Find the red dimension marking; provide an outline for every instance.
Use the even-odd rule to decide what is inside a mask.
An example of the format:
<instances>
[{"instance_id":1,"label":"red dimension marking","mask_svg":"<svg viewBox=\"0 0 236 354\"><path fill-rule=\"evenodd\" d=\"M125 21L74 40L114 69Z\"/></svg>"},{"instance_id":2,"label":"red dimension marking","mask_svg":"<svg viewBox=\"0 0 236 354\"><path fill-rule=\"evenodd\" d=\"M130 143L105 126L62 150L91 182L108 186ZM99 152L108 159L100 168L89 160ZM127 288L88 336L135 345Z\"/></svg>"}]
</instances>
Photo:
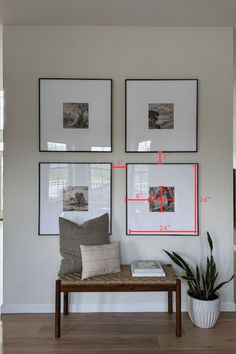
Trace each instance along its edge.
<instances>
[{"instance_id":1,"label":"red dimension marking","mask_svg":"<svg viewBox=\"0 0 236 354\"><path fill-rule=\"evenodd\" d=\"M132 201L148 201L149 203L156 200L160 202L160 212L164 212L163 207L163 203L164 201L168 201L175 202L176 199L174 198L164 198L163 195L163 186L160 186L160 196L159 198L155 198L151 199L150 195L148 198L143 198L139 197L139 193L136 194L137 197L135 198L124 198L125 202Z\"/></svg>"},{"instance_id":2,"label":"red dimension marking","mask_svg":"<svg viewBox=\"0 0 236 354\"><path fill-rule=\"evenodd\" d=\"M165 160L166 160L167 156L167 154L160 150L161 151L157 151L157 163L158 165L162 165Z\"/></svg>"},{"instance_id":3,"label":"red dimension marking","mask_svg":"<svg viewBox=\"0 0 236 354\"><path fill-rule=\"evenodd\" d=\"M196 235L197 231L197 212L196 208L197 198L197 165L195 164L193 164L194 172L194 232Z\"/></svg>"},{"instance_id":4,"label":"red dimension marking","mask_svg":"<svg viewBox=\"0 0 236 354\"><path fill-rule=\"evenodd\" d=\"M171 201L175 202L177 200L174 198L162 198L163 201ZM159 198L153 198L152 201L156 201L157 199L157 201L161 199ZM151 198L150 199L151 201Z\"/></svg>"},{"instance_id":5,"label":"red dimension marking","mask_svg":"<svg viewBox=\"0 0 236 354\"><path fill-rule=\"evenodd\" d=\"M163 212L163 186L160 186L160 212Z\"/></svg>"},{"instance_id":6,"label":"red dimension marking","mask_svg":"<svg viewBox=\"0 0 236 354\"><path fill-rule=\"evenodd\" d=\"M151 198L150 200L150 196L149 198L125 198L126 203L127 202L130 201L139 201L137 202L142 201L146 201L150 202Z\"/></svg>"},{"instance_id":7,"label":"red dimension marking","mask_svg":"<svg viewBox=\"0 0 236 354\"><path fill-rule=\"evenodd\" d=\"M121 166L123 165L112 165L112 169L125 169L128 167L125 165Z\"/></svg>"},{"instance_id":8,"label":"red dimension marking","mask_svg":"<svg viewBox=\"0 0 236 354\"><path fill-rule=\"evenodd\" d=\"M209 201L210 197L200 197L200 203L207 203Z\"/></svg>"},{"instance_id":9,"label":"red dimension marking","mask_svg":"<svg viewBox=\"0 0 236 354\"><path fill-rule=\"evenodd\" d=\"M160 225L160 231L168 231L168 228L171 226L169 225Z\"/></svg>"},{"instance_id":10,"label":"red dimension marking","mask_svg":"<svg viewBox=\"0 0 236 354\"><path fill-rule=\"evenodd\" d=\"M117 163L118 161L118 165L124 165L125 164L124 160L118 160Z\"/></svg>"},{"instance_id":11,"label":"red dimension marking","mask_svg":"<svg viewBox=\"0 0 236 354\"><path fill-rule=\"evenodd\" d=\"M163 163L162 159L163 153L162 151L158 151L157 154L157 164L162 164Z\"/></svg>"},{"instance_id":12,"label":"red dimension marking","mask_svg":"<svg viewBox=\"0 0 236 354\"><path fill-rule=\"evenodd\" d=\"M129 233L164 233L162 232L167 233L189 233L195 231L193 230L133 230L129 229Z\"/></svg>"}]
</instances>

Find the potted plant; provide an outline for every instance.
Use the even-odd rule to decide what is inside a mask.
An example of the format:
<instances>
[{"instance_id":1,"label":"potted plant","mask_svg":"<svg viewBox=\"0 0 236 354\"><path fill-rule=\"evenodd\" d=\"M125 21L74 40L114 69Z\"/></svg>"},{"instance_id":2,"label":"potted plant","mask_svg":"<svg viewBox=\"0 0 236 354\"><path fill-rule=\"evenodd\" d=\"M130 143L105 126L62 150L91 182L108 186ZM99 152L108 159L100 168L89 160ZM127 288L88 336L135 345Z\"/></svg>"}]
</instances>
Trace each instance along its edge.
<instances>
[{"instance_id":1,"label":"potted plant","mask_svg":"<svg viewBox=\"0 0 236 354\"><path fill-rule=\"evenodd\" d=\"M213 241L208 231L207 234L208 244L210 248L210 254L207 258L206 270L200 272L200 268L197 264L194 271L189 265L180 255L175 252L171 253L165 250L164 251L172 260L176 264L185 271L185 275L181 276L188 284L187 299L188 311L190 318L195 325L201 328L210 328L214 326L218 319L220 311L220 298L217 292L223 285L229 282L233 279L234 275L231 276L228 280L216 285L217 283L218 274L216 265L213 254Z\"/></svg>"}]
</instances>

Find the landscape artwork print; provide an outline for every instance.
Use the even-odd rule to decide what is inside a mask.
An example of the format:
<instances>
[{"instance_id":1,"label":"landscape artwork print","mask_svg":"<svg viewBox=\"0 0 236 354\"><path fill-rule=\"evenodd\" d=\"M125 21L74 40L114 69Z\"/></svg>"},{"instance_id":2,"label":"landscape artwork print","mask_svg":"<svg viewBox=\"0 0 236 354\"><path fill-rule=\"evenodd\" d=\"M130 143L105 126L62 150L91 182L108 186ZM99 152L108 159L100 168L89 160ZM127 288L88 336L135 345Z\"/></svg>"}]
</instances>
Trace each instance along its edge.
<instances>
[{"instance_id":1,"label":"landscape artwork print","mask_svg":"<svg viewBox=\"0 0 236 354\"><path fill-rule=\"evenodd\" d=\"M89 127L89 104L87 103L63 103L63 128L71 128L84 129L88 129Z\"/></svg>"},{"instance_id":2,"label":"landscape artwork print","mask_svg":"<svg viewBox=\"0 0 236 354\"><path fill-rule=\"evenodd\" d=\"M172 103L150 103L148 106L148 128L151 129L174 129L174 104Z\"/></svg>"},{"instance_id":3,"label":"landscape artwork print","mask_svg":"<svg viewBox=\"0 0 236 354\"><path fill-rule=\"evenodd\" d=\"M175 189L174 187L164 186L159 186L157 187L149 187L149 196L150 200L149 205L149 212L174 212L175 210Z\"/></svg>"},{"instance_id":4,"label":"landscape artwork print","mask_svg":"<svg viewBox=\"0 0 236 354\"><path fill-rule=\"evenodd\" d=\"M70 186L68 187L63 189L63 211L88 211L88 186Z\"/></svg>"}]
</instances>

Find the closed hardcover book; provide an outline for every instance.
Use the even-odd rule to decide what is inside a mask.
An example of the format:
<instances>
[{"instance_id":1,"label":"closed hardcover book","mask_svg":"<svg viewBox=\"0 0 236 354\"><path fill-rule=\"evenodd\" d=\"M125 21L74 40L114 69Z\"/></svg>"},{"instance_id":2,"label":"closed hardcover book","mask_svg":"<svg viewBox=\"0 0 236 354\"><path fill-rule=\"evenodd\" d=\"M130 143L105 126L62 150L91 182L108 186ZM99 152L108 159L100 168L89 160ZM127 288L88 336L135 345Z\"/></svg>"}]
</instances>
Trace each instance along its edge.
<instances>
[{"instance_id":1,"label":"closed hardcover book","mask_svg":"<svg viewBox=\"0 0 236 354\"><path fill-rule=\"evenodd\" d=\"M131 265L132 276L142 277L165 277L165 273L163 268L160 262L158 261L134 261L136 262L132 262Z\"/></svg>"}]
</instances>

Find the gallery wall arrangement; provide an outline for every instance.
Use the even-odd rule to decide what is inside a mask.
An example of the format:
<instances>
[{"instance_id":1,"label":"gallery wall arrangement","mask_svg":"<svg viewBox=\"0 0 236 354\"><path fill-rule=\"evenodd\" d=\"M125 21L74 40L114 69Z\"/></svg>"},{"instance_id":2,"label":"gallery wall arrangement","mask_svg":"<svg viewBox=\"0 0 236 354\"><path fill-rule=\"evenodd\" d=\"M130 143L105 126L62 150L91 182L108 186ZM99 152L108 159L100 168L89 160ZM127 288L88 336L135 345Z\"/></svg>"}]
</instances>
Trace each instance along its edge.
<instances>
[{"instance_id":1,"label":"gallery wall arrangement","mask_svg":"<svg viewBox=\"0 0 236 354\"><path fill-rule=\"evenodd\" d=\"M112 79L95 79L39 78L39 152L112 152ZM193 79L141 79L125 79L125 152L137 153L168 152L198 152L198 79ZM126 236L149 235L163 236L174 235L195 236L199 234L198 192L198 163L126 163ZM38 235L59 235L58 216L80 223L108 212L110 224L110 235L112 231L112 162L39 162L39 218Z\"/></svg>"}]
</instances>

